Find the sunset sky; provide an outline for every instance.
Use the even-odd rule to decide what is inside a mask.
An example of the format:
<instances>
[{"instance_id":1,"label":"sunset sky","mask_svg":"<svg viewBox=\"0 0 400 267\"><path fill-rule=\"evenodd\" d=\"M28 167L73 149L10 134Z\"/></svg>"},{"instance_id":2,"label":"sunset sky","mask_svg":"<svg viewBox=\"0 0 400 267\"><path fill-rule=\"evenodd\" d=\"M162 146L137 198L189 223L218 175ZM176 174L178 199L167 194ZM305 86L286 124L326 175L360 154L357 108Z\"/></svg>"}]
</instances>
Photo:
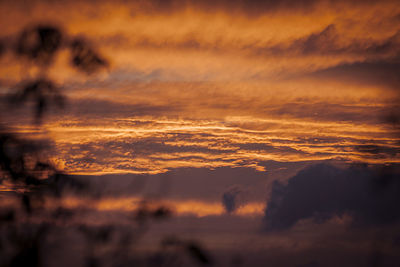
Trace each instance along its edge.
<instances>
[{"instance_id":1,"label":"sunset sky","mask_svg":"<svg viewBox=\"0 0 400 267\"><path fill-rule=\"evenodd\" d=\"M396 166L400 161L400 105L400 4L398 0L366 1L301 0L297 1L186 0L110 1L101 0L69 1L0 1L0 41L6 45L0 59L0 91L4 97L18 84L38 75L40 69L9 52L16 37L24 28L40 24L50 24L59 27L69 36L83 36L111 64L100 72L88 75L71 68L67 49L61 50L47 73L68 99L64 110L50 109L40 126L34 125L25 110L2 106L1 122L17 134L37 140L47 140L51 162L64 172L91 180L107 197L91 201L72 197L64 200L67 207L85 207L98 212L85 218L88 222L108 220L107 214L120 214L134 210L143 198L165 204L175 212L172 221L155 228L145 243L151 247L154 239L168 231L200 240L212 251L220 251L222 267L231 253L243 252L244 266L262 266L267 260L278 266L366 266L375 243L379 243L386 258L376 266L391 266L399 249L399 209L390 205L388 213L397 222L384 228L386 232L397 231L397 235L388 234L380 240L376 235L378 220L368 211L382 210L383 201L369 207L337 207L327 211L327 218L316 218L320 208L307 206L308 196L316 194L322 205L348 201L344 195L365 201L362 190L380 166ZM269 207L278 197L278 182L289 191L287 206ZM389 192L391 204L400 204L399 189ZM372 226L367 229L355 227L348 231L358 219ZM336 186L339 194L330 196L327 190ZM346 260L340 262L335 253ZM343 176L351 180L342 183ZM392 236L398 242L392 246Z\"/></svg>"}]
</instances>

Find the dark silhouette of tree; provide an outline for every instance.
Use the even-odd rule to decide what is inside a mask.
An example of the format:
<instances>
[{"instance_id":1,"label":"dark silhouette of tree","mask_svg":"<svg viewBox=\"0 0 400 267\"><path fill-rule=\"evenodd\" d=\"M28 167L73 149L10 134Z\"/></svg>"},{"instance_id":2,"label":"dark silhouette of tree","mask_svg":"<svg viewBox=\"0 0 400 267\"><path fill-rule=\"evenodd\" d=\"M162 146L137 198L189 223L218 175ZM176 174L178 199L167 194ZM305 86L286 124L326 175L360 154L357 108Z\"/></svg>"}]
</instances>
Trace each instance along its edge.
<instances>
[{"instance_id":1,"label":"dark silhouette of tree","mask_svg":"<svg viewBox=\"0 0 400 267\"><path fill-rule=\"evenodd\" d=\"M42 145L33 141L19 137L3 127L0 131L0 186L6 187L8 191L2 193L5 198L15 201L0 208L0 266L42 266L48 256L41 245L51 232L73 229L81 234L86 241L85 257L87 266L138 266L151 262L139 261L139 255L132 254L132 248L148 229L148 221L168 218L172 212L164 206L154 207L143 202L140 208L131 215L132 226L128 229L119 227L115 224L96 226L78 223L73 220L83 212L77 209L70 209L63 207L60 200L68 193L91 198L101 197L85 181L77 179L61 172L51 164ZM66 99L58 86L46 74L60 51L65 48L70 54L70 64L79 71L90 75L109 65L108 61L95 50L85 39L69 36L57 27L49 25L39 25L23 30L17 37L15 42L0 42L0 57L6 53L14 53L20 61L29 61L40 69L38 76L16 87L7 100L12 107L22 106L29 102L34 104L33 116L35 125L40 126L44 115L50 106L63 107ZM175 238L164 241L161 250L172 248L187 253L197 262L202 265L211 265L212 261L206 252L196 243ZM45 205L49 200L55 207L51 209ZM108 248L107 253L99 253L99 248ZM106 258L112 259L112 264L107 264ZM167 266L164 261L160 261L160 266Z\"/></svg>"},{"instance_id":2,"label":"dark silhouette of tree","mask_svg":"<svg viewBox=\"0 0 400 267\"><path fill-rule=\"evenodd\" d=\"M15 49L17 55L33 60L38 64L49 65L54 58L55 54L61 46L62 42L63 35L60 30L56 28L51 26L46 26L40 25L35 27L29 28L23 31L20 35L17 42Z\"/></svg>"}]
</instances>

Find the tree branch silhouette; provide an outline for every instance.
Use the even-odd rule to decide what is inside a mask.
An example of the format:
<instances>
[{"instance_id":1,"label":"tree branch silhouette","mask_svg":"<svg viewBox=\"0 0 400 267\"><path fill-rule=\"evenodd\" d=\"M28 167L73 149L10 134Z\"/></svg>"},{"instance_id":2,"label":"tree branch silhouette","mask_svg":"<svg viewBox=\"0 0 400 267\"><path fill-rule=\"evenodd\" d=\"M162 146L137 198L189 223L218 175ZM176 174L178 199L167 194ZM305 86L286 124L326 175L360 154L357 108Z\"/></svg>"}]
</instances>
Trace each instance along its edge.
<instances>
[{"instance_id":1,"label":"tree branch silhouette","mask_svg":"<svg viewBox=\"0 0 400 267\"><path fill-rule=\"evenodd\" d=\"M140 265L136 258L141 255L132 254L132 248L148 229L149 221L168 218L172 213L167 207L150 205L143 201L130 218L132 224L130 229L119 228L114 224L95 226L82 223L73 219L83 214L83 210L66 208L62 204L62 200L67 193L94 199L101 197L85 181L77 179L64 173L51 164L45 150L40 144L28 139L19 137L4 127L0 132L0 186L7 188L6 198L16 201L0 208L0 266L44 266L46 253L43 249L43 243L51 232L72 228L83 236L86 241L85 264L92 267L104 265L105 257L114 260L112 266L125 266ZM47 74L61 49L69 50L71 66L83 73L89 75L109 66L109 62L101 55L82 37L69 36L56 26L48 25L37 25L23 30L16 38L15 42L0 42L0 57L6 53L13 53L20 61L27 61L41 69L38 75L16 87L7 100L10 108L20 107L33 102L33 121L38 127L43 122L43 118L51 105L62 109L65 105L65 97L61 90ZM198 244L175 239L174 247L181 248L201 265L211 265L212 261ZM100 249L108 248L107 253L98 253ZM53 208L48 207L49 201Z\"/></svg>"}]
</instances>

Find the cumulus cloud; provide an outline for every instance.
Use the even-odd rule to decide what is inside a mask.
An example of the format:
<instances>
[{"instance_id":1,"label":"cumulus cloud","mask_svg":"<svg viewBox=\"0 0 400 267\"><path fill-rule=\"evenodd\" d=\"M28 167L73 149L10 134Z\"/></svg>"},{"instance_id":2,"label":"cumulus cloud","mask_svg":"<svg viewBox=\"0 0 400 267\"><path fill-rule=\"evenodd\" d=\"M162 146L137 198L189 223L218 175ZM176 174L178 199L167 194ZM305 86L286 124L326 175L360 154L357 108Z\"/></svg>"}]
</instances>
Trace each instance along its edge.
<instances>
[{"instance_id":1,"label":"cumulus cloud","mask_svg":"<svg viewBox=\"0 0 400 267\"><path fill-rule=\"evenodd\" d=\"M301 171L289 180L288 184L284 185L278 182L274 183L271 194L265 214L265 221L267 230L281 230L290 228L302 219L312 219L317 222L324 222L334 216L351 215L354 225L378 225L399 222L400 216L398 205L400 198L400 183L398 179L398 170L388 169L375 170L365 167L354 167L347 169L342 169L326 164L319 164Z\"/></svg>"}]
</instances>

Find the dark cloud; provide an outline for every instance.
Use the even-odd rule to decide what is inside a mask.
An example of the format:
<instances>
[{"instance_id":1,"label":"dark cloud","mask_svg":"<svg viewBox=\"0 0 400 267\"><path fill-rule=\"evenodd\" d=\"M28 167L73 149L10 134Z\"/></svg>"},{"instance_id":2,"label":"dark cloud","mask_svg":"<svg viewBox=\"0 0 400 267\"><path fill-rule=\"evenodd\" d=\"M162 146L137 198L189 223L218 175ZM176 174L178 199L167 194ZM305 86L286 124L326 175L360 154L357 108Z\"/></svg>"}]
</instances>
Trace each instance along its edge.
<instances>
[{"instance_id":1,"label":"dark cloud","mask_svg":"<svg viewBox=\"0 0 400 267\"><path fill-rule=\"evenodd\" d=\"M391 157L395 158L398 153L400 152L399 148L395 147L384 146L376 145L357 145L354 147L356 151L358 151L362 153L373 155L373 156L382 158L387 157Z\"/></svg>"},{"instance_id":2,"label":"dark cloud","mask_svg":"<svg viewBox=\"0 0 400 267\"><path fill-rule=\"evenodd\" d=\"M377 4L376 1L370 0L364 1L350 0L259 0L205 0L201 1L191 0L147 0L149 1L137 0L130 1L122 0L113 1L118 4L123 4L128 7L132 7L130 11L131 15L142 14L165 13L177 12L191 8L208 12L220 11L230 13L249 16L257 16L279 11L286 12L294 11L308 13L314 11L318 7L334 6L346 4L348 6L372 6ZM16 7L31 11L36 6L41 4L58 8L64 7L69 4L76 8L86 5L100 5L109 2L105 0L99 0L69 1L63 0L59 1L45 0L35 0L27 2L22 0L14 1L2 1L11 4ZM395 2L397 0L381 0L379 4ZM96 18L97 12L90 12L90 16Z\"/></svg>"},{"instance_id":3,"label":"dark cloud","mask_svg":"<svg viewBox=\"0 0 400 267\"><path fill-rule=\"evenodd\" d=\"M309 54L314 53L317 51L332 51L336 50L337 42L336 44L338 34L335 26L331 24L324 29L320 32L311 34L305 38L300 39L295 41L291 46L292 49L299 49L304 54Z\"/></svg>"},{"instance_id":4,"label":"dark cloud","mask_svg":"<svg viewBox=\"0 0 400 267\"><path fill-rule=\"evenodd\" d=\"M275 0L206 0L202 1L190 0L152 0L146 2L145 6L147 10L167 11L168 12L181 9L190 8L199 8L208 11L223 10L221 11L244 13L250 15L259 15L263 13L267 13L279 10L297 10L305 12L311 12L319 4L323 3L334 4L340 1L330 0ZM340 0L345 3L358 4L361 2L354 0L350 1ZM370 0L368 1L363 1L363 5L373 4L375 1ZM386 1L390 2L393 0L388 0Z\"/></svg>"},{"instance_id":5,"label":"dark cloud","mask_svg":"<svg viewBox=\"0 0 400 267\"><path fill-rule=\"evenodd\" d=\"M355 35L350 37L343 34L343 29L334 24L330 24L321 29L296 39L278 43L269 43L261 46L259 42L241 44L237 43L221 44L220 40L204 42L201 37L194 34L188 35L179 40L167 39L162 42L157 41L143 35L139 40L131 41L127 37L120 34L116 34L108 36L102 36L98 38L98 42L114 47L120 46L124 44L140 48L147 48L161 50L192 50L211 51L215 53L219 53L242 52L251 56L262 56L268 58L272 56L308 56L317 55L332 56L336 55L361 56L369 59L392 58L400 55L400 30L384 39L376 38L369 38Z\"/></svg>"},{"instance_id":6,"label":"dark cloud","mask_svg":"<svg viewBox=\"0 0 400 267\"><path fill-rule=\"evenodd\" d=\"M348 44L341 44L341 34L335 25L331 24L321 31L295 41L291 46L292 49L299 49L302 54L313 54L317 53L330 54L347 54L364 55L370 57L380 55L391 55L399 53L400 35L399 31L386 39L382 40L373 40L360 37L356 37Z\"/></svg>"},{"instance_id":7,"label":"dark cloud","mask_svg":"<svg viewBox=\"0 0 400 267\"><path fill-rule=\"evenodd\" d=\"M123 116L123 117L148 115L152 116L161 115L167 114L171 112L176 112L180 110L179 105L157 105L149 103L135 103L131 104L115 102L111 100L92 99L86 98L88 99L74 99L64 112L70 115L79 116L88 116L93 118L97 118L101 117L106 118L115 118L115 116Z\"/></svg>"},{"instance_id":8,"label":"dark cloud","mask_svg":"<svg viewBox=\"0 0 400 267\"><path fill-rule=\"evenodd\" d=\"M398 170L391 170L385 169L377 170L365 167L354 167L347 169L341 169L325 164L319 164L301 171L289 180L288 184L284 185L278 182L274 183L271 194L265 214L266 229L271 230L289 229L302 219L312 219L318 222L324 222L334 216L341 216L345 214L352 216L355 225L377 225L398 222L400 218L398 206L400 199L400 182L398 178Z\"/></svg>"},{"instance_id":9,"label":"dark cloud","mask_svg":"<svg viewBox=\"0 0 400 267\"><path fill-rule=\"evenodd\" d=\"M287 0L280 1L272 0L249 0L251 1L237 0L230 1L228 0L220 0L214 1L208 0L199 2L197 1L185 1L188 6L198 5L202 8L207 9L224 9L230 11L244 11L250 14L259 14L263 12L268 12L279 9L298 9L306 11L311 9L315 7L318 2L317 0L299 0L301 1ZM173 2L178 2L176 1L170 1Z\"/></svg>"},{"instance_id":10,"label":"dark cloud","mask_svg":"<svg viewBox=\"0 0 400 267\"><path fill-rule=\"evenodd\" d=\"M151 175L137 174L129 174L121 175L115 174L96 176L77 176L78 179L83 179L91 184L102 195L118 197L123 196L152 196L165 197L169 199L182 199L191 200L195 199L205 201L216 202L221 200L221 192L227 192L231 189L234 190L232 184L243 193L246 193L246 201L263 201L265 198L268 184L274 171L278 171L282 166L293 165L293 164L278 164L278 166L272 166L268 172L260 172L250 168L235 168L223 167L212 170L205 168L181 168L172 170L165 173ZM302 163L294 165L302 166Z\"/></svg>"},{"instance_id":11,"label":"dark cloud","mask_svg":"<svg viewBox=\"0 0 400 267\"><path fill-rule=\"evenodd\" d=\"M320 55L331 56L335 55L362 56L369 60L390 59L396 59L400 54L400 31L382 40L378 39L373 39L356 36L352 38L343 36L341 31L334 24L330 24L321 30L291 41L274 45L270 45L263 47L248 47L246 48L250 53L258 56L285 55L301 55L305 56L312 55Z\"/></svg>"},{"instance_id":12,"label":"dark cloud","mask_svg":"<svg viewBox=\"0 0 400 267\"><path fill-rule=\"evenodd\" d=\"M170 12L183 10L187 8L196 8L208 11L209 10L215 11L216 10L221 10L231 12L237 12L246 13L250 15L256 15L265 12L275 11L280 9L301 10L308 11L315 7L320 1L316 0L283 0L279 1L273 0L212 0L199 1L189 0L155 0L145 1L139 0L129 1L121 0L116 2L140 7L132 10L132 14L139 12L153 13L158 12ZM36 0L32 1L25 6L31 7L39 3L45 3L49 5L58 5L64 3L69 3L72 1L60 1L56 2L49 0ZM87 0L83 1L78 1L91 5L100 4L106 2L105 0ZM18 1L14 1L14 5L22 6L25 2L20 0Z\"/></svg>"},{"instance_id":13,"label":"dark cloud","mask_svg":"<svg viewBox=\"0 0 400 267\"><path fill-rule=\"evenodd\" d=\"M368 61L346 64L342 64L332 67L314 72L311 76L318 78L336 80L334 81L361 84L384 86L396 90L400 88L400 58L390 60Z\"/></svg>"},{"instance_id":14,"label":"dark cloud","mask_svg":"<svg viewBox=\"0 0 400 267\"><path fill-rule=\"evenodd\" d=\"M49 111L47 115L46 120L54 119L59 120L61 115L69 115L94 119L97 118L109 118L148 115L163 115L173 111L177 111L181 108L178 106L156 105L148 103L135 103L131 104L115 102L111 100L105 100L93 98L77 99L71 99L65 98L66 104L65 109L58 109L53 106L49 106ZM10 99L9 95L0 95L0 102L5 104L0 107L3 114L7 113L10 118L10 123L19 122L29 122L30 116L27 117L26 114L31 114L33 109L33 102L29 102L23 106L9 106Z\"/></svg>"},{"instance_id":15,"label":"dark cloud","mask_svg":"<svg viewBox=\"0 0 400 267\"><path fill-rule=\"evenodd\" d=\"M307 118L316 121L330 121L355 122L353 121L375 124L380 121L380 113L384 112L384 107L368 106L361 106L354 104L347 104L323 102L305 103L298 101L300 102L290 102L279 105L272 105L264 109L268 114L272 114L276 116L285 116ZM311 99L308 100L311 102Z\"/></svg>"},{"instance_id":16,"label":"dark cloud","mask_svg":"<svg viewBox=\"0 0 400 267\"><path fill-rule=\"evenodd\" d=\"M381 42L374 43L370 44L371 45L366 48L366 52L368 52L372 54L376 54L395 53L398 57L400 54L400 50L399 46L400 42L400 30L399 30L392 36Z\"/></svg>"}]
</instances>

